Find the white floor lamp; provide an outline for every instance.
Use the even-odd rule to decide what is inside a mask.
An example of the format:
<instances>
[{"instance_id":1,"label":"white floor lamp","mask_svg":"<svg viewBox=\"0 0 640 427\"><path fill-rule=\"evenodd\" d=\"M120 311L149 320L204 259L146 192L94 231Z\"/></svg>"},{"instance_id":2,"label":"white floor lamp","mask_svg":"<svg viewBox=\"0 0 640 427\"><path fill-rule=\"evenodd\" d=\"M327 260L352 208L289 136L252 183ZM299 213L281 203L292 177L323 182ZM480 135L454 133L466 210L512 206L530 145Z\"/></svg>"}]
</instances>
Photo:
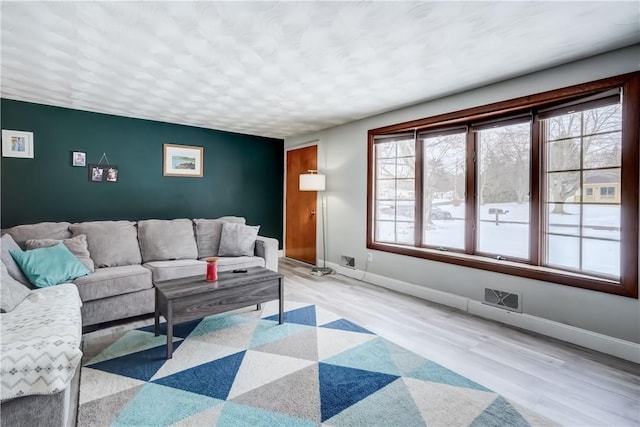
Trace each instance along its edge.
<instances>
[{"instance_id":1,"label":"white floor lamp","mask_svg":"<svg viewBox=\"0 0 640 427\"><path fill-rule=\"evenodd\" d=\"M319 174L317 170L309 170L307 174L300 174L299 179L299 191L309 191L324 192L326 187L326 180L324 174ZM325 195L321 193L322 228L323 267L316 266L312 269L311 274L321 276L334 273L333 269L326 266L325 232Z\"/></svg>"}]
</instances>

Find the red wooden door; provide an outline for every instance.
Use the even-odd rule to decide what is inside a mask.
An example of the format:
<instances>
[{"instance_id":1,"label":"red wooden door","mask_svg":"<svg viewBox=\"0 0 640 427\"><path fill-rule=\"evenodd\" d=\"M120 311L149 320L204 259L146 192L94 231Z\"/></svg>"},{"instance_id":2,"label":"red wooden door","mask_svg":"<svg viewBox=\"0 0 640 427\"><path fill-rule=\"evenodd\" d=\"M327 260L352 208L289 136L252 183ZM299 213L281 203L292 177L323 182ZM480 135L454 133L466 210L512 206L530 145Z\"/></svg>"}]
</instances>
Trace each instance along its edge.
<instances>
[{"instance_id":1,"label":"red wooden door","mask_svg":"<svg viewBox=\"0 0 640 427\"><path fill-rule=\"evenodd\" d=\"M287 177L286 184L286 225L285 256L291 258L316 265L316 212L317 192L309 191L299 191L299 175L317 169L317 145L308 147L287 151L286 166Z\"/></svg>"}]
</instances>

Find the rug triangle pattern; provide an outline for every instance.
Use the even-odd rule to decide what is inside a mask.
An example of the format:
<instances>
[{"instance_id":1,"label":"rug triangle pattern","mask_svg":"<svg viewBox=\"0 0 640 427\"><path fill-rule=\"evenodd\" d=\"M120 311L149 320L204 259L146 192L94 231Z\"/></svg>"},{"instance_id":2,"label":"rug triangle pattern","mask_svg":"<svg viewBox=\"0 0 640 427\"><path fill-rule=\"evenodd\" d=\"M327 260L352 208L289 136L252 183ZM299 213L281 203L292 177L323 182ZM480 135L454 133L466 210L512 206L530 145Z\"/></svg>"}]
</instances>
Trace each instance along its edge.
<instances>
[{"instance_id":1,"label":"rug triangle pattern","mask_svg":"<svg viewBox=\"0 0 640 427\"><path fill-rule=\"evenodd\" d=\"M87 374L81 384L78 426L109 425L209 425L218 427L239 425L328 426L373 425L456 425L477 427L491 425L529 426L527 420L513 405L495 393L460 375L384 339L348 320L313 305L294 303L292 309L285 312L285 324L279 325L275 307L268 302L262 312L220 314L175 326L174 358L166 360L166 336L154 337L152 326L129 331L85 365Z\"/></svg>"}]
</instances>

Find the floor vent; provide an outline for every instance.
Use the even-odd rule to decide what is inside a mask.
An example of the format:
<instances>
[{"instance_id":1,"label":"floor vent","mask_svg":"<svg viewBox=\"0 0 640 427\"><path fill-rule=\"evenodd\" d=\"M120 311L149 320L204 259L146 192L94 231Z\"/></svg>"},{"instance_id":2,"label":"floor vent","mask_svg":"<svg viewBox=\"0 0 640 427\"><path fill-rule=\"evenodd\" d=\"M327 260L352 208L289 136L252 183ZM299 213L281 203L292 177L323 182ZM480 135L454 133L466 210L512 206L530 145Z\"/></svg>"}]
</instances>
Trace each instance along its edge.
<instances>
[{"instance_id":1,"label":"floor vent","mask_svg":"<svg viewBox=\"0 0 640 427\"><path fill-rule=\"evenodd\" d=\"M484 297L483 303L512 311L518 312L522 313L521 299L521 295L518 293L514 293L503 291L493 289L485 288Z\"/></svg>"}]
</instances>

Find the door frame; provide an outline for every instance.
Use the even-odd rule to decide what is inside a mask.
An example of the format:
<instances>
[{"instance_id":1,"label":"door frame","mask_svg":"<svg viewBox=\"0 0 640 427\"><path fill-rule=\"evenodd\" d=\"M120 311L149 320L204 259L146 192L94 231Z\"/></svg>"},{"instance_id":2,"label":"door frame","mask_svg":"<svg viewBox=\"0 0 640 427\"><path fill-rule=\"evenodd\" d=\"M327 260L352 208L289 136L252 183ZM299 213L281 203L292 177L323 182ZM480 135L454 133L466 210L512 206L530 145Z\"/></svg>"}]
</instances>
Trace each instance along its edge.
<instances>
[{"instance_id":1,"label":"door frame","mask_svg":"<svg viewBox=\"0 0 640 427\"><path fill-rule=\"evenodd\" d=\"M287 212L286 208L287 204L286 196L287 174L287 166L288 152L299 149L315 146L317 147L316 158L316 164L319 165L320 151L320 138L316 138L305 142L288 147L285 147L283 164L284 164L283 195L283 242L282 257L285 257L286 254ZM318 252L318 219L319 215L315 215L316 225L316 234L315 238L316 254L316 265L319 259ZM319 195L317 195L316 204L318 204L318 199Z\"/></svg>"}]
</instances>

